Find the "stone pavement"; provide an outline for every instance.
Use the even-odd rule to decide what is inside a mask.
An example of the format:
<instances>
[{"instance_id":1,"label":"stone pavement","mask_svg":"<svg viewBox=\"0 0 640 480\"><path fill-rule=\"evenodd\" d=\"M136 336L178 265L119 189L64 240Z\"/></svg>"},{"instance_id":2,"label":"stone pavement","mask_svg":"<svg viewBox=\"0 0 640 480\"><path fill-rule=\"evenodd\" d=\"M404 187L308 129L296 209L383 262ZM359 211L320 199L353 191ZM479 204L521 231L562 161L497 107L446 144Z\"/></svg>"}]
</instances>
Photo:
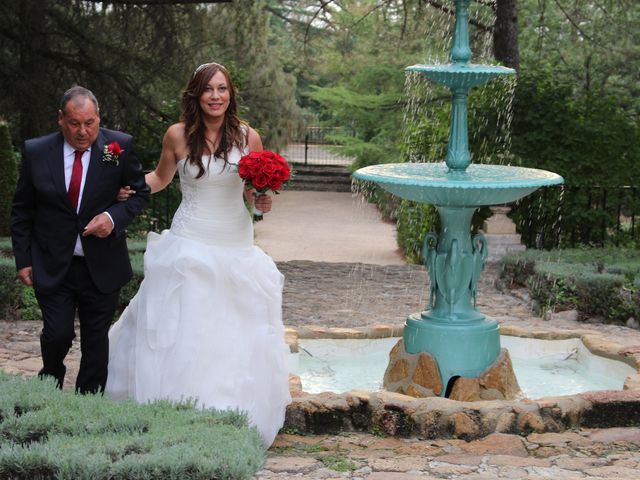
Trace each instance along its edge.
<instances>
[{"instance_id":1,"label":"stone pavement","mask_svg":"<svg viewBox=\"0 0 640 480\"><path fill-rule=\"evenodd\" d=\"M331 435L297 435L293 432L281 433L269 451L264 469L256 475L255 480L286 479L333 479L396 480L464 479L469 480L510 479L536 480L553 478L557 480L590 479L629 480L639 478L640 458L640 428L609 428L596 430L583 429L561 433L532 433L525 437L499 433L475 441L384 437L380 431ZM286 277L283 310L285 325L299 329L360 328L383 324L401 327L407 314L424 309L427 276L421 266L403 265L393 243L393 227L374 219L360 224L362 236L358 239L339 235L348 228L339 222L351 222L353 208L360 208L349 194L319 194L315 192L294 192L313 195L275 204L274 210L256 228L257 242L271 254ZM478 302L482 312L497 319L503 328L535 330L576 331L596 333L622 345L640 345L640 332L621 326L581 323L559 316L547 321L534 315L525 290L502 292L495 287L499 272L495 265L488 265L479 285ZM31 376L40 368L38 336L40 322L0 322L0 370ZM382 243L390 245L382 257L393 260L376 262L375 256L366 252L356 259L327 256L327 250L347 250L346 243L365 250L369 246L378 249ZM322 228L335 233L342 240L331 243L312 229L324 212L331 212L332 222L325 220ZM69 355L66 388L70 388L77 372L79 349L77 340ZM305 249L295 248L295 229L307 232ZM303 205L315 205L314 214L287 214L288 209L299 209ZM278 207L283 218L295 219L294 226L286 227L274 220ZM278 242L289 242L287 248L275 249Z\"/></svg>"},{"instance_id":2,"label":"stone pavement","mask_svg":"<svg viewBox=\"0 0 640 480\"><path fill-rule=\"evenodd\" d=\"M256 480L289 479L432 480L441 479L490 480L498 479L529 480L553 479L558 480L588 479L593 480L636 480L640 464L640 428L616 428L549 434L532 434L525 438L513 435L495 434L480 440L469 442L461 440L427 440L386 438L370 434L352 433L334 436L304 436L281 434L269 451L265 468L255 476Z\"/></svg>"}]
</instances>

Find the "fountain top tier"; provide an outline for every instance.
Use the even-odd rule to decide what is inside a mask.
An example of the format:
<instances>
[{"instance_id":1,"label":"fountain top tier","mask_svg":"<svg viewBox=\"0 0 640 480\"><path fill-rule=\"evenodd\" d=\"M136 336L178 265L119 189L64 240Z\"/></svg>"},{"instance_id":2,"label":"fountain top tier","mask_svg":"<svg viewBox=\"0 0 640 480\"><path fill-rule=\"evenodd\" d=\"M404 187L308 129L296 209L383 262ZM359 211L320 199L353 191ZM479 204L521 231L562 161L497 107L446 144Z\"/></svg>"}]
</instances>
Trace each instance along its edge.
<instances>
[{"instance_id":1,"label":"fountain top tier","mask_svg":"<svg viewBox=\"0 0 640 480\"><path fill-rule=\"evenodd\" d=\"M408 67L407 71L422 75L433 82L450 88L453 94L450 132L446 160L441 163L397 163L376 165L360 169L353 174L355 178L376 183L401 198L441 206L474 207L512 202L533 192L539 187L562 184L562 177L554 173L542 170L508 166L484 165L471 165L471 157L468 146L467 117L467 97L470 89L483 84L495 77L514 74L515 70L500 66L469 64L472 54L469 44L469 16L468 11L470 0L455 0L455 27L450 55L451 63L442 65L415 65Z\"/></svg>"},{"instance_id":2,"label":"fountain top tier","mask_svg":"<svg viewBox=\"0 0 640 480\"><path fill-rule=\"evenodd\" d=\"M545 170L499 165L470 165L465 171L452 171L443 163L394 163L365 167L355 172L356 178L381 184L386 190L401 198L418 202L442 206L457 206L474 207L512 202L531 193L540 187L560 184L564 182L561 176Z\"/></svg>"},{"instance_id":3,"label":"fountain top tier","mask_svg":"<svg viewBox=\"0 0 640 480\"><path fill-rule=\"evenodd\" d=\"M468 90L474 87L482 85L486 83L497 76L514 74L515 70L506 67L486 65L479 65L467 63L452 63L454 64L432 65L418 64L406 68L406 71L418 73L426 77L433 82L447 87L453 90L462 89Z\"/></svg>"}]
</instances>

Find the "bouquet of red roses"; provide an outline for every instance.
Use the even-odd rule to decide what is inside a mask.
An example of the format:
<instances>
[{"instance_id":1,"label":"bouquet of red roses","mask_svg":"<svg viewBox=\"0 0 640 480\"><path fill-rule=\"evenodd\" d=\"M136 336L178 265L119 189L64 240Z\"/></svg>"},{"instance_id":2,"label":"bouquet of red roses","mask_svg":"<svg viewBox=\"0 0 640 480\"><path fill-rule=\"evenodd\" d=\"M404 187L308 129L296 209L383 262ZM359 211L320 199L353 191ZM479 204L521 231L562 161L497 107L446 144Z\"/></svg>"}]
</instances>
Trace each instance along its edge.
<instances>
[{"instance_id":1,"label":"bouquet of red roses","mask_svg":"<svg viewBox=\"0 0 640 480\"><path fill-rule=\"evenodd\" d=\"M243 156L239 161L238 170L240 177L245 181L245 185L252 187L261 194L271 189L276 194L283 184L289 180L291 175L291 170L285 159L281 156L273 152L266 150L262 151L253 151L248 154Z\"/></svg>"}]
</instances>

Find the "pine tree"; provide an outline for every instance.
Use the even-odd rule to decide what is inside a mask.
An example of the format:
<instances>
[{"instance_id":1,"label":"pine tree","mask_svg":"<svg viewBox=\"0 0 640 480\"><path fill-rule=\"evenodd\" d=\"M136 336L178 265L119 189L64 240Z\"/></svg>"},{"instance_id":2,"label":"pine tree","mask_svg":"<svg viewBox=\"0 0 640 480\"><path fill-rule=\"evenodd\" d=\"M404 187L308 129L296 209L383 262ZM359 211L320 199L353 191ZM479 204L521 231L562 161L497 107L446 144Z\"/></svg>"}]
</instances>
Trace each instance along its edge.
<instances>
[{"instance_id":1,"label":"pine tree","mask_svg":"<svg viewBox=\"0 0 640 480\"><path fill-rule=\"evenodd\" d=\"M0 120L0 172L3 172L0 176L0 236L8 236L10 233L10 217L12 200L17 180L17 163L16 155L11 142L9 127L6 121Z\"/></svg>"}]
</instances>

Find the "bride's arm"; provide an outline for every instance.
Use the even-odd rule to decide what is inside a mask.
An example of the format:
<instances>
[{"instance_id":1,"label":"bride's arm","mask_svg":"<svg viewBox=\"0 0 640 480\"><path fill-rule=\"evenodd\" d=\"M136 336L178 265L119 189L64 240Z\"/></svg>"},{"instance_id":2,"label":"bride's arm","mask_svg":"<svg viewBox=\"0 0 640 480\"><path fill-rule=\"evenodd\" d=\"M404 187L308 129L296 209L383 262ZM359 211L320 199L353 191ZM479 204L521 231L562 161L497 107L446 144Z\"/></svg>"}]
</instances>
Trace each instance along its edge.
<instances>
[{"instance_id":1,"label":"bride's arm","mask_svg":"<svg viewBox=\"0 0 640 480\"><path fill-rule=\"evenodd\" d=\"M145 180L151 189L151 193L155 193L163 189L172 181L176 171L178 159L176 153L181 145L184 141L183 136L183 129L180 124L175 124L168 128L163 139L163 147L161 152L159 161L154 171L146 173Z\"/></svg>"},{"instance_id":2,"label":"bride's arm","mask_svg":"<svg viewBox=\"0 0 640 480\"><path fill-rule=\"evenodd\" d=\"M184 129L183 124L174 124L168 128L163 139L163 146L158 164L155 169L145 175L145 181L150 188L152 194L164 189L172 180L177 169L178 155L175 153L186 149L183 135ZM116 199L121 202L127 201L130 196L137 193L128 186L120 188Z\"/></svg>"}]
</instances>

